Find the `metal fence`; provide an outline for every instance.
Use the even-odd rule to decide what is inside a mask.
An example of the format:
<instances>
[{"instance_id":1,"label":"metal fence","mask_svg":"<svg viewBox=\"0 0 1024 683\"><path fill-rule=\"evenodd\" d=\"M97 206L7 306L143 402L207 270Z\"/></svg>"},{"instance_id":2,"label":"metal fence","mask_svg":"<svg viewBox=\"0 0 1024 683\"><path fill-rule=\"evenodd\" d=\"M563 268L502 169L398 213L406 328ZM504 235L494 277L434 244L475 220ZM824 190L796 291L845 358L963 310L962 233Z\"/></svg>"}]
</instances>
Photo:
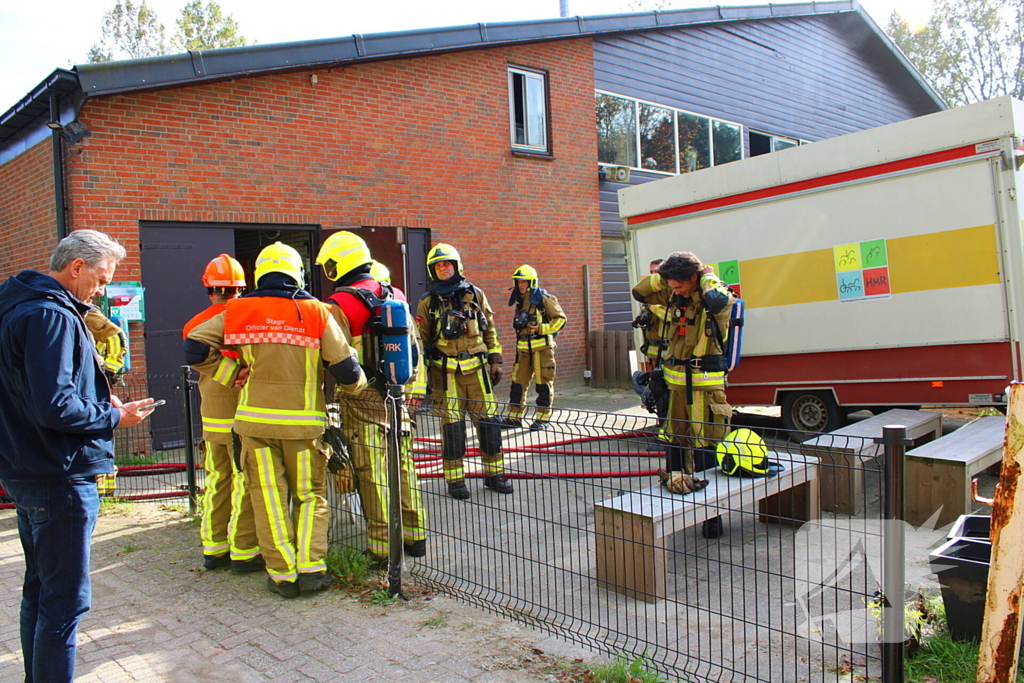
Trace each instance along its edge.
<instances>
[{"instance_id":1,"label":"metal fence","mask_svg":"<svg viewBox=\"0 0 1024 683\"><path fill-rule=\"evenodd\" d=\"M867 677L878 677L883 669L876 593L881 585L883 489L879 450L870 440L844 438L842 453L831 453L827 439L805 449L780 430L759 430L767 442L775 474L764 478L727 477L714 469L698 475L711 481L709 487L683 497L668 493L655 475L666 459L656 439L658 424L654 417L557 409L546 431L504 430L504 463L516 491L505 496L483 487L477 442L470 437L466 461L472 499L458 500L449 497L442 475L440 414L427 408L416 415L413 454L429 516L428 555L404 564L415 581L523 623L608 654L639 657L675 681L848 681L851 666ZM333 541L360 546L364 531L354 495L332 492ZM725 532L720 538L704 538L704 521L721 515ZM837 505L853 505L857 515L829 512Z\"/></svg>"},{"instance_id":2,"label":"metal fence","mask_svg":"<svg viewBox=\"0 0 1024 683\"><path fill-rule=\"evenodd\" d=\"M639 657L674 681L846 681L852 666L867 679L879 677L884 669L877 593L881 586L885 507L882 448L867 440L844 437L841 445L819 437L813 447L801 446L800 435L750 425L765 439L775 474L761 478L727 477L715 468L697 474L710 486L685 496L668 493L655 474L666 462L655 416L556 409L544 431L529 431L533 416L525 416L524 427L502 431L505 470L516 490L507 496L485 488L475 429L468 421L466 469L471 499L450 498L442 474L440 412L427 406L416 413L411 428L412 454L428 516L427 556L404 559L403 572L411 580L559 637L611 655ZM154 429L147 422L116 433L117 482L113 497L140 500L183 499L190 493L189 450L201 435L195 379L187 373L117 388L122 398L164 397L178 424ZM332 515L330 542L366 548L366 517L350 483L332 477L328 492ZM704 521L721 516L724 532L720 538L704 538ZM202 491L202 464L191 471L194 492ZM186 408L194 438L185 429Z\"/></svg>"}]
</instances>

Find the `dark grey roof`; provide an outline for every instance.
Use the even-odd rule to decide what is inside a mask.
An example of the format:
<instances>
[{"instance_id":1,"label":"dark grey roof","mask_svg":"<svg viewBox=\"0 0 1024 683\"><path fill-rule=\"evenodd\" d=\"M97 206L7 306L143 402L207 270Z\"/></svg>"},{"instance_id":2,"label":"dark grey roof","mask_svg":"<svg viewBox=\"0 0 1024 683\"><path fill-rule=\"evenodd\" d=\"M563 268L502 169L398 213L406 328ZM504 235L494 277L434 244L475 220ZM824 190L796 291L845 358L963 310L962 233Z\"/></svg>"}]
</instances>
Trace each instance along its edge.
<instances>
[{"instance_id":1,"label":"dark grey roof","mask_svg":"<svg viewBox=\"0 0 1024 683\"><path fill-rule=\"evenodd\" d=\"M76 78L81 94L87 97L171 87L269 73L331 67L337 65L543 41L676 28L703 24L843 13L859 15L880 42L875 48L894 56L906 67L908 87L918 87L941 108L946 108L941 99L854 0L734 7L710 7L665 11L473 25L360 35L338 38L219 49L141 59L77 65L72 72L59 69L17 105L0 117L0 147L43 110L52 88L66 88L67 73Z\"/></svg>"}]
</instances>

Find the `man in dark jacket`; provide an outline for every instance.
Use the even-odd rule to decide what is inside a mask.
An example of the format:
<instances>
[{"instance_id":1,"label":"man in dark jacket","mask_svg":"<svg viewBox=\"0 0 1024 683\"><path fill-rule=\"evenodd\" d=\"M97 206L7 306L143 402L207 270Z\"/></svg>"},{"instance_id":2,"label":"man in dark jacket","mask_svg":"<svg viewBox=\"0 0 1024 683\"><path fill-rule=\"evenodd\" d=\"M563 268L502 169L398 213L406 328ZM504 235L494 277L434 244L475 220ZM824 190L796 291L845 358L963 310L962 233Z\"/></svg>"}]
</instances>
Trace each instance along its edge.
<instances>
[{"instance_id":1,"label":"man in dark jacket","mask_svg":"<svg viewBox=\"0 0 1024 683\"><path fill-rule=\"evenodd\" d=\"M16 505L20 538L25 554L26 567L21 608L21 637L27 681L64 682L74 679L77 625L90 606L90 541L99 507L96 476L113 472L113 429L133 426L149 415L152 398L123 404L111 392L83 316L89 311L88 300L103 292L125 250L107 235L91 230L77 230L60 242L51 260L49 275L27 269L0 285L0 482Z\"/></svg>"}]
</instances>

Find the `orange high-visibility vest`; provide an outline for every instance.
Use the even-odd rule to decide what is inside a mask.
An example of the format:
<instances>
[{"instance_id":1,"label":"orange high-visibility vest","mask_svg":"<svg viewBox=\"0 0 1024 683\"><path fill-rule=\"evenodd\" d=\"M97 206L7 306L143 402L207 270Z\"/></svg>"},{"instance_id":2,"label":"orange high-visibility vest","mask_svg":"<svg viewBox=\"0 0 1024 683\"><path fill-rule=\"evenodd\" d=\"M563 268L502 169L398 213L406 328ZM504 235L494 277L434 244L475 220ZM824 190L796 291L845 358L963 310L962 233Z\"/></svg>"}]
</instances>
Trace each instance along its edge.
<instances>
[{"instance_id":1,"label":"orange high-visibility vest","mask_svg":"<svg viewBox=\"0 0 1024 683\"><path fill-rule=\"evenodd\" d=\"M225 310L226 304L220 303L218 304L212 304L206 309L197 314L184 325L183 330L183 339L186 339L189 333L200 324L209 320ZM220 353L226 357L237 359L239 356L238 352L224 349Z\"/></svg>"},{"instance_id":2,"label":"orange high-visibility vest","mask_svg":"<svg viewBox=\"0 0 1024 683\"><path fill-rule=\"evenodd\" d=\"M224 333L224 343L228 345L283 344L319 349L329 315L329 309L316 299L289 299L277 297L247 297L229 301L226 306Z\"/></svg>"}]
</instances>

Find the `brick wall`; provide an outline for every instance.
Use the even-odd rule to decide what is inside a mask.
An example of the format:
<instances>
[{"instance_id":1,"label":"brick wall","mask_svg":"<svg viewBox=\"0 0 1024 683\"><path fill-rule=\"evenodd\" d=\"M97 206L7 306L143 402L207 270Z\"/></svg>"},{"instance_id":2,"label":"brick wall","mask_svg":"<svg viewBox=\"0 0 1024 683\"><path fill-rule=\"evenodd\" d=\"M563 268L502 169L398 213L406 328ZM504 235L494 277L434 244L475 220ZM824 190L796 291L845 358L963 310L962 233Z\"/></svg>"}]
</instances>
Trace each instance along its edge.
<instances>
[{"instance_id":1,"label":"brick wall","mask_svg":"<svg viewBox=\"0 0 1024 683\"><path fill-rule=\"evenodd\" d=\"M26 268L47 272L49 260L57 241L56 213L54 196L52 143L47 139L0 167L0 245L0 278L4 279Z\"/></svg>"},{"instance_id":2,"label":"brick wall","mask_svg":"<svg viewBox=\"0 0 1024 683\"><path fill-rule=\"evenodd\" d=\"M83 153L70 159L71 225L106 230L131 248L118 273L118 280L141 280L136 246L139 220L314 224L329 229L391 224L430 228L433 242L450 242L463 254L467 276L487 293L498 313L501 340L508 349L512 341L509 310L505 307L512 270L525 261L539 269L542 284L558 297L571 320L559 339L560 377L580 378L584 365L582 265L592 264L594 329L600 329L600 248L591 41L582 39L365 64L336 69L249 78L209 85L109 97L87 102L79 117L94 134L82 143ZM529 158L510 154L507 73L508 64L548 71L553 159Z\"/></svg>"}]
</instances>

